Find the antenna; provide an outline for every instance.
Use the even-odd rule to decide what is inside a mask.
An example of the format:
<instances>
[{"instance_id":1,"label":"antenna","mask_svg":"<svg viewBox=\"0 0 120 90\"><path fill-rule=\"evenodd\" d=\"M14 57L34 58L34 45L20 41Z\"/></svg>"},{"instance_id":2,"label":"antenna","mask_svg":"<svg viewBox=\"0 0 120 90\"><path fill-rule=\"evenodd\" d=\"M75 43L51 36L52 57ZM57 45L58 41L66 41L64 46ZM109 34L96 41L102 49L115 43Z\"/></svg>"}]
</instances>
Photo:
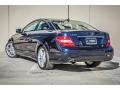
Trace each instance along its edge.
<instances>
[{"instance_id":1,"label":"antenna","mask_svg":"<svg viewBox=\"0 0 120 90\"><path fill-rule=\"evenodd\" d=\"M70 18L69 15L69 4L68 6L68 19L67 19L69 23Z\"/></svg>"}]
</instances>

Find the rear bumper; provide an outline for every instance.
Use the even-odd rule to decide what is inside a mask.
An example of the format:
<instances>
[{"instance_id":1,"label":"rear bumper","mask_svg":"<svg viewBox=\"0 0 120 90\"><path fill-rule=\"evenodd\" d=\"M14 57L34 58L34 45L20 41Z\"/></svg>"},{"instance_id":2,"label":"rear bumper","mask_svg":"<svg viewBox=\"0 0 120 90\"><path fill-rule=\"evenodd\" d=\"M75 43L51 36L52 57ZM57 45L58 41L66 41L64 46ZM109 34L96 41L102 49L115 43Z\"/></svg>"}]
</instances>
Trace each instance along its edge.
<instances>
[{"instance_id":1,"label":"rear bumper","mask_svg":"<svg viewBox=\"0 0 120 90\"><path fill-rule=\"evenodd\" d=\"M68 50L67 48L65 52L57 51L58 50L54 50L51 52L50 53L50 60L55 63L63 63L73 61L79 62L92 61L107 61L112 60L114 53L114 51L112 47L108 47L110 48L99 49L93 50Z\"/></svg>"}]
</instances>

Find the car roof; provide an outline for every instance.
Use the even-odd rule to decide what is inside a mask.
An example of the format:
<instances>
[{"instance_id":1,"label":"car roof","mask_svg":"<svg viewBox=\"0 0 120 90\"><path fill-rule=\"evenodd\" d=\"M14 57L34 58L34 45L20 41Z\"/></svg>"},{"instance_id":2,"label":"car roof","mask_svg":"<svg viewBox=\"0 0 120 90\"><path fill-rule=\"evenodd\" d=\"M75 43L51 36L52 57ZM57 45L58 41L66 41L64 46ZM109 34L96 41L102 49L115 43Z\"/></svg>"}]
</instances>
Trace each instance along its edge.
<instances>
[{"instance_id":1,"label":"car roof","mask_svg":"<svg viewBox=\"0 0 120 90\"><path fill-rule=\"evenodd\" d=\"M64 21L62 22L69 20L67 19L58 19L46 18L39 18L41 19L37 19L33 21L42 20L49 22L60 22ZM78 21L76 20L71 20L70 18L70 21Z\"/></svg>"},{"instance_id":2,"label":"car roof","mask_svg":"<svg viewBox=\"0 0 120 90\"><path fill-rule=\"evenodd\" d=\"M43 20L52 22L55 21L66 21L68 19L53 19L50 18L46 19L40 19Z\"/></svg>"}]
</instances>

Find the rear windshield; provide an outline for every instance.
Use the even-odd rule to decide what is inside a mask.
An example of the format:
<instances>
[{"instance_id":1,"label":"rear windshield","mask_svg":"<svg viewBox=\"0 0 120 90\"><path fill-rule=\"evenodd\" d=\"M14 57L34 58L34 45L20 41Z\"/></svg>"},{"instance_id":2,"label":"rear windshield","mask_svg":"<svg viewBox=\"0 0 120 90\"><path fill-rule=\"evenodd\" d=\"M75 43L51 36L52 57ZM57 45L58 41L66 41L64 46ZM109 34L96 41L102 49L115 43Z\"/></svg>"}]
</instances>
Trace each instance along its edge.
<instances>
[{"instance_id":1,"label":"rear windshield","mask_svg":"<svg viewBox=\"0 0 120 90\"><path fill-rule=\"evenodd\" d=\"M92 30L97 30L97 29L90 25L86 23L78 21L72 21L74 20L66 21L68 20L64 21L54 21L53 24L57 30L76 30L85 31L83 30L87 31Z\"/></svg>"}]
</instances>

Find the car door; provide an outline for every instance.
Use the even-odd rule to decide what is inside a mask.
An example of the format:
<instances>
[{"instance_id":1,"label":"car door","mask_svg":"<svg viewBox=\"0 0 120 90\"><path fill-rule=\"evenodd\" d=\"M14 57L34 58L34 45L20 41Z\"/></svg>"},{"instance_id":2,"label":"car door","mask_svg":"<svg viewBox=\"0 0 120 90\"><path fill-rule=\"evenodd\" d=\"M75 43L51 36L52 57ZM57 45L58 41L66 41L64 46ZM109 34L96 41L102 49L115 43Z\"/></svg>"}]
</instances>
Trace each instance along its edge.
<instances>
[{"instance_id":1,"label":"car door","mask_svg":"<svg viewBox=\"0 0 120 90\"><path fill-rule=\"evenodd\" d=\"M17 37L14 43L15 43L15 47L17 51L18 50L19 53L26 55L30 55L32 53L27 50L30 48L34 48L32 47L35 42L33 42L31 36L29 34L30 32L34 32L37 27L39 23L39 20L35 20L37 21L34 21L30 23L26 26L24 27L22 33L17 35L16 37ZM30 44L28 47L28 42Z\"/></svg>"},{"instance_id":2,"label":"car door","mask_svg":"<svg viewBox=\"0 0 120 90\"><path fill-rule=\"evenodd\" d=\"M26 55L29 55L33 57L37 56L35 55L36 53L35 52L36 48L35 50L37 42L39 42L39 41L43 43L46 42L50 43L49 42L51 41L52 37L54 37L55 34L56 36L56 32L50 23L43 20L40 20L38 25L35 29L34 31L26 32L27 36L27 41L26 39L27 42L25 46L26 53L27 52L29 53Z\"/></svg>"}]
</instances>

